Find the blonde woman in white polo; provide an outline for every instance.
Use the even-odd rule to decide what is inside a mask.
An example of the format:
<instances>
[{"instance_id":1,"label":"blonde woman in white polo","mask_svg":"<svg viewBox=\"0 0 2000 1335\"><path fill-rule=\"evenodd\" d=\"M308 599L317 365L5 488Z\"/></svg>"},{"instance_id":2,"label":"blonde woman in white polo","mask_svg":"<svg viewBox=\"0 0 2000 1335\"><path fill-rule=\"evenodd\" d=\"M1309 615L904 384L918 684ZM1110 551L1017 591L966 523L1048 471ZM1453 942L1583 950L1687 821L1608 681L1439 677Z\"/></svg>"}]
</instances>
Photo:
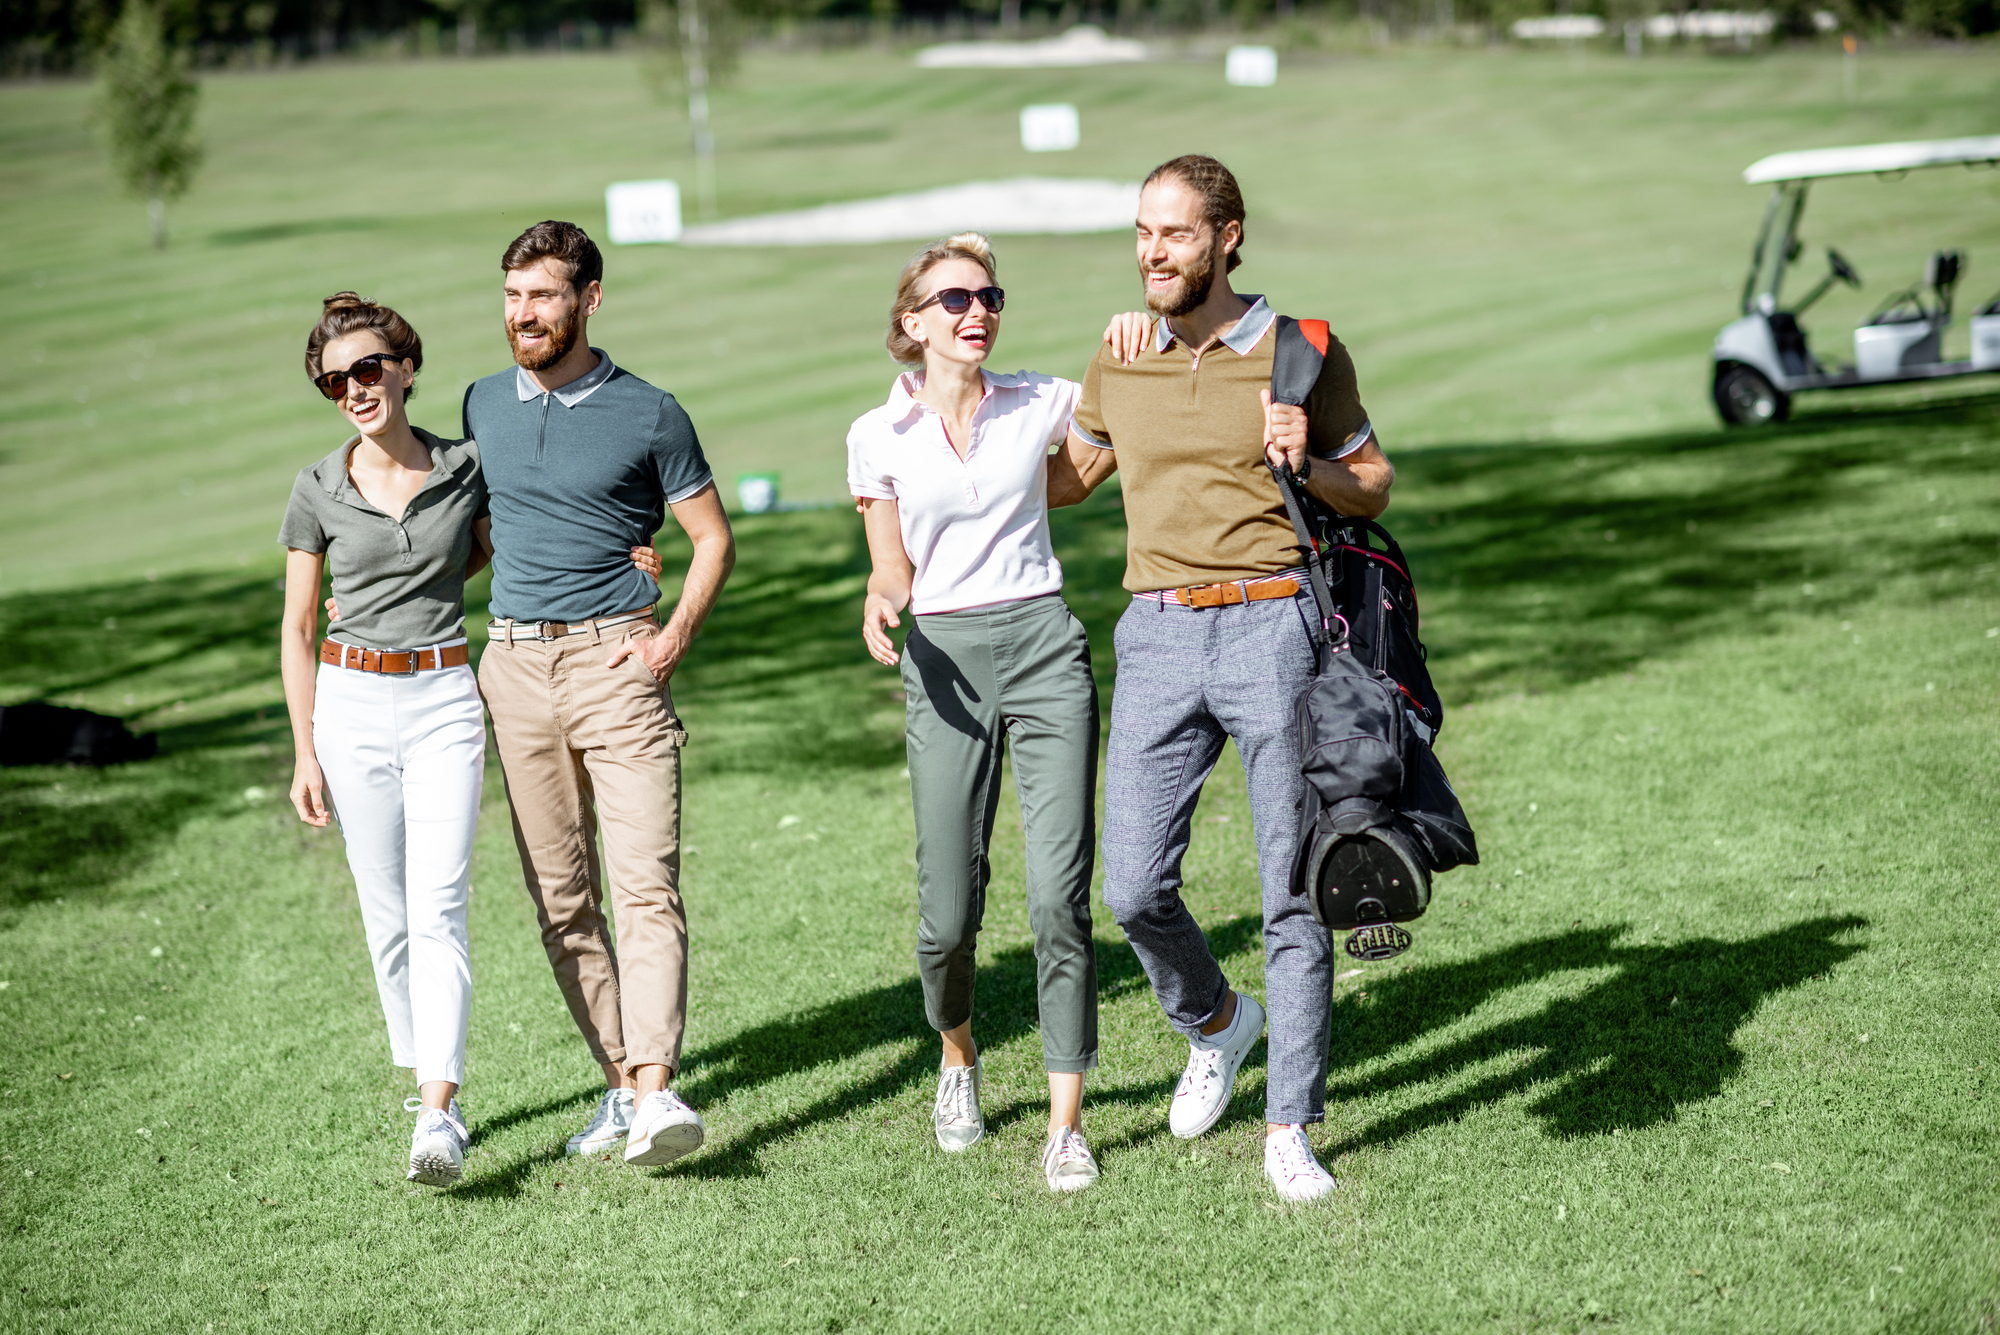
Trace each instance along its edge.
<instances>
[{"instance_id":1,"label":"blonde woman in white polo","mask_svg":"<svg viewBox=\"0 0 2000 1335\"><path fill-rule=\"evenodd\" d=\"M1034 373L995 374L983 369L997 338L1004 301L987 238L967 232L925 247L903 271L890 316L887 346L894 359L912 368L896 378L887 403L856 420L848 435L849 485L863 514L873 565L864 608L863 637L877 661L901 668L907 699L907 747L917 838L920 974L928 1021L942 1035L943 1059L932 1121L940 1148L961 1151L983 1138L978 1053L972 1034L975 949L990 873L988 854L1004 747L1011 745L1027 843L1026 889L1037 964L1039 1010L1051 1105L1042 1165L1051 1190L1072 1191L1096 1181L1098 1168L1079 1127L1084 1073L1097 1064L1097 998L1089 897L1094 861L1098 701L1085 631L1061 597L1062 570L1052 551L1047 518L1051 448L1064 440L1081 387L1076 382ZM888 633L906 608L915 615L901 656Z\"/></svg>"}]
</instances>

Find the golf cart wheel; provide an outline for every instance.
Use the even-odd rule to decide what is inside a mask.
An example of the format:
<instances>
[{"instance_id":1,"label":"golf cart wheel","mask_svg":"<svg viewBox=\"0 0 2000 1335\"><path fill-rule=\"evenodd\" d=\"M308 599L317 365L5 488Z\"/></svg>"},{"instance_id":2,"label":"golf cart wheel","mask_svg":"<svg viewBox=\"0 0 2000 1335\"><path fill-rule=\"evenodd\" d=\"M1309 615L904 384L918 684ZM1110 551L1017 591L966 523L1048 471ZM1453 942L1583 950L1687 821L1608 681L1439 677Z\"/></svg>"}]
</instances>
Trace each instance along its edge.
<instances>
[{"instance_id":1,"label":"golf cart wheel","mask_svg":"<svg viewBox=\"0 0 2000 1335\"><path fill-rule=\"evenodd\" d=\"M1718 373L1714 386L1715 403L1724 422L1733 426L1758 426L1787 420L1791 408L1790 396L1775 387L1763 374L1751 367L1738 364Z\"/></svg>"}]
</instances>

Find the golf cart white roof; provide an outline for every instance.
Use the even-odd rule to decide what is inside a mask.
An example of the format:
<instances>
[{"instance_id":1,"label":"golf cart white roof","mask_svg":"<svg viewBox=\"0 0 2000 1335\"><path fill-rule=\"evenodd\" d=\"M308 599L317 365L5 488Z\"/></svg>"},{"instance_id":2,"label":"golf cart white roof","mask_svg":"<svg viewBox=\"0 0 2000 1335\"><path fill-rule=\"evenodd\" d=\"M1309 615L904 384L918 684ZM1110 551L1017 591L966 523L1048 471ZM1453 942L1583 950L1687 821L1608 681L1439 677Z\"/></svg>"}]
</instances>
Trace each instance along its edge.
<instances>
[{"instance_id":1,"label":"golf cart white roof","mask_svg":"<svg viewBox=\"0 0 2000 1335\"><path fill-rule=\"evenodd\" d=\"M1755 184L1860 174L1899 172L1917 168L1962 164L2000 162L2000 135L1943 140L1904 142L1786 152L1760 159L1743 172L1745 182Z\"/></svg>"}]
</instances>

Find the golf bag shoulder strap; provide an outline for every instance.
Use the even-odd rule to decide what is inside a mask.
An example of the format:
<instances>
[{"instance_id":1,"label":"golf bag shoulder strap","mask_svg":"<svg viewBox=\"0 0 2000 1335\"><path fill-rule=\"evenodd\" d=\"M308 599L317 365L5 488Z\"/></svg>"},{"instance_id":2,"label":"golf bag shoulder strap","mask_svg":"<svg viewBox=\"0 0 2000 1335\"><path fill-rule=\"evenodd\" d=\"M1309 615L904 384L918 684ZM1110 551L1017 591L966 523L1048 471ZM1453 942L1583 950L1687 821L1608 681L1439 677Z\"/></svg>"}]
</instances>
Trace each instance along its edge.
<instances>
[{"instance_id":1,"label":"golf bag shoulder strap","mask_svg":"<svg viewBox=\"0 0 2000 1335\"><path fill-rule=\"evenodd\" d=\"M1302 407L1317 382L1331 338L1329 323L1322 320L1296 320L1287 316L1276 316L1274 355L1271 389L1273 402Z\"/></svg>"},{"instance_id":2,"label":"golf bag shoulder strap","mask_svg":"<svg viewBox=\"0 0 2000 1335\"><path fill-rule=\"evenodd\" d=\"M1320 646L1338 648L1346 643L1349 628L1345 619L1340 615L1329 584L1323 555L1311 536L1296 485L1288 469L1280 464L1267 464L1273 475L1296 537L1320 620L1317 637Z\"/></svg>"},{"instance_id":3,"label":"golf bag shoulder strap","mask_svg":"<svg viewBox=\"0 0 2000 1335\"><path fill-rule=\"evenodd\" d=\"M1280 314L1275 321L1271 401L1303 407L1317 381L1331 335L1328 322L1317 320L1300 321ZM1337 645L1346 640L1346 624L1339 614L1330 589L1322 553L1312 537L1302 502L1289 471L1274 464L1271 468L1309 576L1309 582L1320 616L1320 644Z\"/></svg>"}]
</instances>

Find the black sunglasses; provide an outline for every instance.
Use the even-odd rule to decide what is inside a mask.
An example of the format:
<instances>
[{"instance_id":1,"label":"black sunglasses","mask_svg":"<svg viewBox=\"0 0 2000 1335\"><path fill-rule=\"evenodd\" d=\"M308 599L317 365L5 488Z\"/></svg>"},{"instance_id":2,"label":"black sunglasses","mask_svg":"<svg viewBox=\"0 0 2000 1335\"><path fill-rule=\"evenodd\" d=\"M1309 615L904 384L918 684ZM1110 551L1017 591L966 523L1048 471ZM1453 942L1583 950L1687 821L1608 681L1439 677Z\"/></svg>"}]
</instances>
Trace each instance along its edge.
<instances>
[{"instance_id":1,"label":"black sunglasses","mask_svg":"<svg viewBox=\"0 0 2000 1335\"><path fill-rule=\"evenodd\" d=\"M940 305L951 315L961 315L969 309L974 299L978 300L989 313L999 314L1004 307L1005 297L1004 291L996 286L989 286L976 291L957 287L941 289L914 308L913 312L920 311L935 303Z\"/></svg>"},{"instance_id":2,"label":"black sunglasses","mask_svg":"<svg viewBox=\"0 0 2000 1335\"><path fill-rule=\"evenodd\" d=\"M338 401L346 396L350 377L357 385L370 386L380 383L385 373L385 362L400 362L404 359L389 353L367 355L358 359L343 371L329 371L311 381L328 400Z\"/></svg>"}]
</instances>

